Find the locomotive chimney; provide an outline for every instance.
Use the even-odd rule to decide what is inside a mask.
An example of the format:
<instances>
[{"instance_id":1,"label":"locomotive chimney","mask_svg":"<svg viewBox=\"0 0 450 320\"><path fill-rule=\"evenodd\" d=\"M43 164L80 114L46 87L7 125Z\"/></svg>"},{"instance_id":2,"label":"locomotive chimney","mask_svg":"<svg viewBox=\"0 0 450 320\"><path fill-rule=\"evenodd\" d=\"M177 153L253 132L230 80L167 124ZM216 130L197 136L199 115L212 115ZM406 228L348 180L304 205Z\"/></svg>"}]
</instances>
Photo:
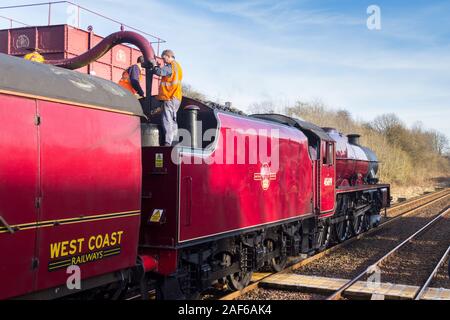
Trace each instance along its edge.
<instances>
[{"instance_id":1,"label":"locomotive chimney","mask_svg":"<svg viewBox=\"0 0 450 320\"><path fill-rule=\"evenodd\" d=\"M358 134L349 134L347 135L348 139L348 142L351 144L356 145L360 145L360 137L362 137Z\"/></svg>"}]
</instances>

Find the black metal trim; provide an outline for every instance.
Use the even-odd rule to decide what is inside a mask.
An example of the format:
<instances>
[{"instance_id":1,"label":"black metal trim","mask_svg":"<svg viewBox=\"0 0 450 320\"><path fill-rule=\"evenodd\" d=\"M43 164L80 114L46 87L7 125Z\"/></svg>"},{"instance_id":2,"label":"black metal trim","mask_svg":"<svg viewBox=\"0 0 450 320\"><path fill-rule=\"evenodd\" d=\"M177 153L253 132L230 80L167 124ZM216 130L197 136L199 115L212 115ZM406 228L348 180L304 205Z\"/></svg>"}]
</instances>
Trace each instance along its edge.
<instances>
[{"instance_id":1,"label":"black metal trim","mask_svg":"<svg viewBox=\"0 0 450 320\"><path fill-rule=\"evenodd\" d=\"M83 280L81 280L81 290L72 290L68 289L66 285L63 285L51 288L14 298L11 300L48 300L60 298L68 296L73 294L77 294L91 289L99 287L119 281L123 279L123 273L132 271L129 269L125 269L120 271L104 274L99 276Z\"/></svg>"},{"instance_id":2,"label":"black metal trim","mask_svg":"<svg viewBox=\"0 0 450 320\"><path fill-rule=\"evenodd\" d=\"M181 249L192 246L196 245L224 239L231 237L253 232L258 230L270 228L293 222L300 221L298 222L317 217L312 213L304 215L295 217L274 223L270 223L245 229L239 229L235 231L228 232L199 239L191 240L187 240L186 242L178 243L174 246L161 246L143 245L139 246L151 249L161 249L172 250Z\"/></svg>"}]
</instances>

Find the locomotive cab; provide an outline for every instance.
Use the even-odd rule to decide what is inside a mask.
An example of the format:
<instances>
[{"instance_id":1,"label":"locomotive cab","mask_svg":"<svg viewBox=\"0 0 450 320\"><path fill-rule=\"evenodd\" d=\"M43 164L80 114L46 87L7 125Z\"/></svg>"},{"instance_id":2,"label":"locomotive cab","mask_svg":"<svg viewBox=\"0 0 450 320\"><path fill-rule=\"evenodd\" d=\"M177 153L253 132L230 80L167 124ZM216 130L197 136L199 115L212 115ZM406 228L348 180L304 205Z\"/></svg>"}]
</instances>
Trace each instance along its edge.
<instances>
[{"instance_id":1,"label":"locomotive cab","mask_svg":"<svg viewBox=\"0 0 450 320\"><path fill-rule=\"evenodd\" d=\"M336 173L335 166L335 141L321 128L311 123L298 119L276 114L257 114L251 116L256 118L263 119L290 126L299 130L307 137L309 155L312 162L313 171L314 195L315 193L314 202L315 213L322 216L333 214L335 207L335 177Z\"/></svg>"}]
</instances>

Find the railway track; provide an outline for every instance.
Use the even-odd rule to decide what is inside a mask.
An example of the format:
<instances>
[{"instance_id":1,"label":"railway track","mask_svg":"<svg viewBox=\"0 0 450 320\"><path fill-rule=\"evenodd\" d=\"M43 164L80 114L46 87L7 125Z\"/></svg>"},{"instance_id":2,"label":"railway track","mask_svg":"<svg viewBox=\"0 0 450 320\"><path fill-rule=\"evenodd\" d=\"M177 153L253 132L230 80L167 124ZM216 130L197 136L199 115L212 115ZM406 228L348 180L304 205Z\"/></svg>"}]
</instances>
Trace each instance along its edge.
<instances>
[{"instance_id":1,"label":"railway track","mask_svg":"<svg viewBox=\"0 0 450 320\"><path fill-rule=\"evenodd\" d=\"M434 286L429 285L432 284L434 280L441 270L442 273L443 268L444 268L445 277L441 278L446 279L444 283L449 287L450 286L450 282L448 277L450 277L450 270L448 269L448 265L445 269L445 265L446 259L448 264L448 259L450 252L450 246L449 246L429 276L426 281L423 285L415 298L415 300L421 300L425 295L427 289L432 287L439 288L438 290L442 290L440 289L444 287ZM448 275L447 273L448 270Z\"/></svg>"},{"instance_id":2,"label":"railway track","mask_svg":"<svg viewBox=\"0 0 450 320\"><path fill-rule=\"evenodd\" d=\"M341 244L336 245L322 252L310 257L304 259L277 273L258 274L254 282L242 290L225 295L217 298L224 300L244 299L253 294L256 289L261 290L259 285L276 275L291 273L303 273L304 269L313 266L309 273L318 273L315 269L321 265L320 259L332 257L329 262L329 267L323 272L328 274L334 270L339 269L333 261L333 253L339 254L338 251L348 249L343 261L351 264L352 247L362 247L363 251L370 250L373 243L373 237L377 238L377 234L381 234L383 230L389 229L387 233L381 236L378 242L389 242L392 248L392 242L398 242L398 239L389 239L389 236L394 236L402 240L406 238L413 232L425 224L424 220L429 220L436 216L435 206L446 202L450 193L448 189L436 192L395 205L387 211L381 225L377 228L360 235L352 238ZM373 262L375 258L380 256L382 248L373 254L367 259L361 259L360 263L352 264L352 270L344 270L349 271L347 277L357 272L358 276L364 269L363 264ZM278 293L278 297L283 298L283 295L287 295L287 298L306 299L315 299L326 298L326 295L306 293L288 293L285 291ZM402 218L413 217L412 221L407 228L404 227ZM263 291L259 298L264 299L270 299L271 295ZM425 210L427 214L421 215L422 210ZM258 299L258 295L252 297ZM387 240L382 238L387 236ZM402 228L398 228L401 224ZM366 243L359 244L365 241Z\"/></svg>"},{"instance_id":3,"label":"railway track","mask_svg":"<svg viewBox=\"0 0 450 320\"><path fill-rule=\"evenodd\" d=\"M389 257L388 261L383 262L380 267L381 277L383 282L399 283L407 285L420 286L424 284L435 267L440 260L450 244L450 215L448 209L443 215L438 217L435 223L412 239Z\"/></svg>"},{"instance_id":4,"label":"railway track","mask_svg":"<svg viewBox=\"0 0 450 320\"><path fill-rule=\"evenodd\" d=\"M349 239L347 242L333 246L322 252L310 257L305 258L299 261L296 261L278 274L291 272L309 264L334 251L364 237L404 216L412 214L416 212L428 204L432 204L450 194L450 189L445 189L440 191L439 191L409 200L405 202L397 204L388 209L383 218L382 223L378 228L369 231L356 237ZM247 287L240 291L228 293L224 295L222 290L212 290L203 295L203 299L209 299L232 300L236 299L258 288L261 281L275 274L276 273L260 273L255 275L255 280ZM309 298L316 299L327 298L324 295L307 293L302 297L307 299ZM126 300L137 300L142 299L141 294L137 293L126 298ZM149 290L149 299L155 299L156 294L154 289ZM284 292L283 294L288 297L293 294ZM295 293L298 299L299 293Z\"/></svg>"},{"instance_id":5,"label":"railway track","mask_svg":"<svg viewBox=\"0 0 450 320\"><path fill-rule=\"evenodd\" d=\"M445 254L444 254L434 275L430 285L432 287L439 288L450 289L450 280L449 282L450 269L449 262L450 258L450 254L448 251L446 256Z\"/></svg>"},{"instance_id":6,"label":"railway track","mask_svg":"<svg viewBox=\"0 0 450 320\"><path fill-rule=\"evenodd\" d=\"M368 272L378 269L380 273L380 279L383 278L383 272L397 266L395 280L405 280L400 273L406 269L408 270L408 278L407 282L417 283L422 281L420 275L416 272L417 270L430 265L429 259L437 255L432 252L436 247L432 248L421 245L420 247L426 251L427 255L411 262L407 257L411 258L411 253L416 252L419 240L424 239L423 234L430 234L430 231L438 232L440 227L444 226L445 230L449 231L450 227L449 219L445 221L445 216L450 215L450 208L446 209L413 234L399 244L379 259L374 263L370 265L363 271L351 280L346 283L326 299L329 300L339 300L344 298L344 292L358 281L367 277ZM447 240L444 245L448 245L449 236L445 235L439 234L439 240ZM421 286L421 292L425 292L427 279ZM402 265L409 262L406 266ZM417 265L411 265L412 264L419 264Z\"/></svg>"},{"instance_id":7,"label":"railway track","mask_svg":"<svg viewBox=\"0 0 450 320\"><path fill-rule=\"evenodd\" d=\"M450 194L450 188L443 188L430 193L423 194L423 195L411 198L406 201L393 204L387 211L385 217L394 217L399 214L401 214L405 212L419 207L429 202L441 197L446 194Z\"/></svg>"},{"instance_id":8,"label":"railway track","mask_svg":"<svg viewBox=\"0 0 450 320\"><path fill-rule=\"evenodd\" d=\"M390 217L395 216L404 212L408 210L414 209L418 207L442 196L442 195L450 193L449 188L445 188L440 190L420 196L411 198L407 201L394 204L387 211L387 216Z\"/></svg>"}]
</instances>

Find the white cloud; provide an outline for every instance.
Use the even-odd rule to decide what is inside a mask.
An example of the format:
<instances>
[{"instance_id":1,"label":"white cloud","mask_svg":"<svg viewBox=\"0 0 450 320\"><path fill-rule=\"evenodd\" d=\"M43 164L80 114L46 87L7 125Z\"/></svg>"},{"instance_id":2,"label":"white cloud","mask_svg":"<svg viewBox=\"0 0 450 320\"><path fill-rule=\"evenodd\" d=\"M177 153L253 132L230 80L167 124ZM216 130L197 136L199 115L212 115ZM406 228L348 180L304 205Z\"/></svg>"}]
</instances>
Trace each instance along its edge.
<instances>
[{"instance_id":1,"label":"white cloud","mask_svg":"<svg viewBox=\"0 0 450 320\"><path fill-rule=\"evenodd\" d=\"M291 1L272 2L262 0L239 2L211 1L193 1L192 5L182 5L175 2L155 0L150 1L128 0L125 5L122 0L104 0L95 2L77 1L83 5L95 9L166 39L168 43L162 47L173 48L184 69L185 80L195 88L214 98L224 101L233 101L236 106L244 108L253 102L271 99L287 101L320 99L332 106L346 108L359 117L370 119L380 113L395 111L410 124L421 119L426 126L439 128L450 136L450 127L445 123L450 109L449 89L450 83L450 46L428 29L422 27L426 22L420 20L423 14L430 21L436 14L445 16L444 12L433 10L421 13L410 8L406 11L390 12L382 7L383 23L381 32L370 32L365 29L365 10L359 17L332 11L291 9Z\"/></svg>"}]
</instances>

